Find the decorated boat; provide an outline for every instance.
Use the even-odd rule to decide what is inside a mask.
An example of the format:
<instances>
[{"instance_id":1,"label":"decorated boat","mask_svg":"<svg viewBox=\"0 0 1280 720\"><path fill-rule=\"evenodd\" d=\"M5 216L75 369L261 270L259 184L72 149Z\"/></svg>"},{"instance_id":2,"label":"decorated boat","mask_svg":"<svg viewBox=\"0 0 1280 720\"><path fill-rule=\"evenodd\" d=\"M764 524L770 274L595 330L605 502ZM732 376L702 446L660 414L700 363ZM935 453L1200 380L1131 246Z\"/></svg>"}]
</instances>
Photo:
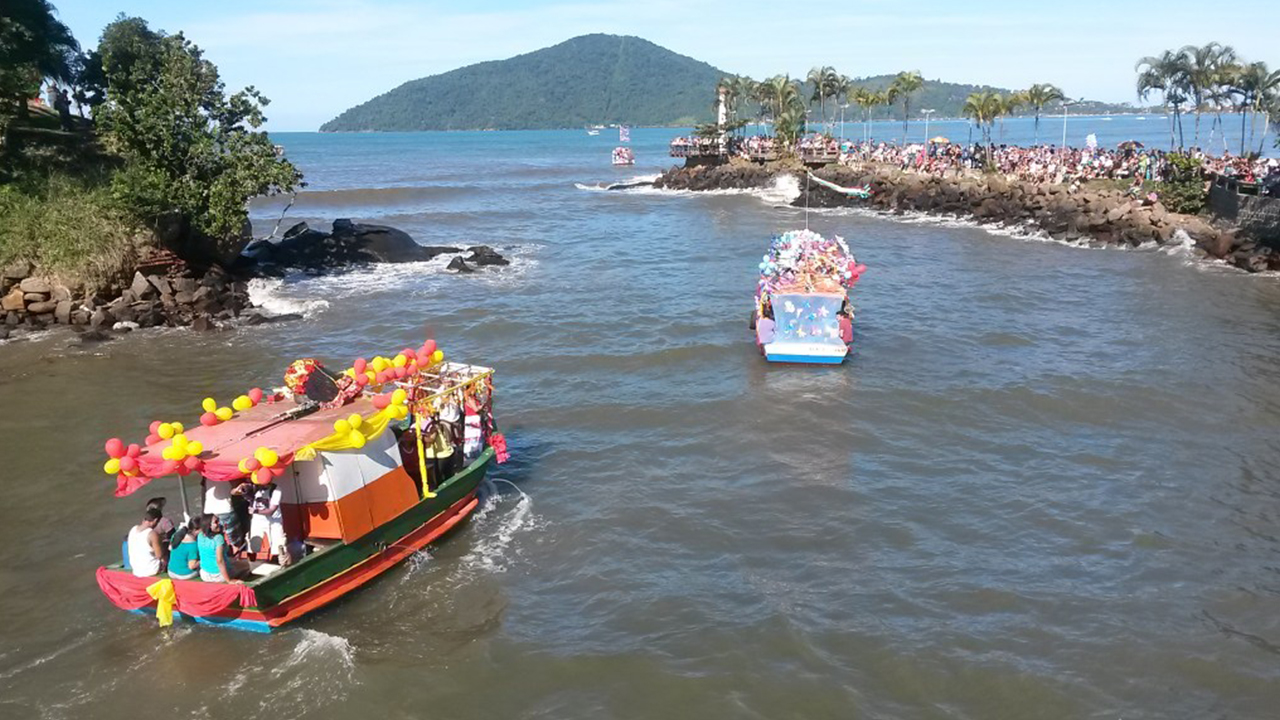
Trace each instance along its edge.
<instances>
[{"instance_id":1,"label":"decorated boat","mask_svg":"<svg viewBox=\"0 0 1280 720\"><path fill-rule=\"evenodd\" d=\"M344 372L332 374L313 358L290 364L282 387L269 391L253 388L224 407L206 397L199 420L188 429L181 422L153 422L145 442L128 445L116 437L106 442L106 472L116 477L116 497L128 497L154 480L176 481L186 517L193 515L186 484L198 477L208 503L211 492L224 498L265 488L279 491L278 517L284 537L240 538L210 532L209 521L202 535L236 550L226 554L226 565L238 567L243 579L205 575L201 549L201 570L194 579L179 579L181 567L143 577L128 566L132 551L127 544L122 561L98 568L96 578L103 593L121 609L155 614L165 626L175 617L266 633L333 603L448 533L477 508L477 492L490 464L506 460L506 445L493 420L493 369L447 360L430 339L418 349L407 348L392 356L357 360Z\"/></svg>"},{"instance_id":2,"label":"decorated boat","mask_svg":"<svg viewBox=\"0 0 1280 720\"><path fill-rule=\"evenodd\" d=\"M635 161L635 157L633 152L629 147L619 146L612 151L612 165L634 165Z\"/></svg>"},{"instance_id":3,"label":"decorated boat","mask_svg":"<svg viewBox=\"0 0 1280 720\"><path fill-rule=\"evenodd\" d=\"M852 339L853 308L848 294L867 267L857 262L844 240L837 235L829 239L806 229L789 231L773 239L768 253L762 258L751 327L755 330L757 345L769 362L824 364L840 364L847 356Z\"/></svg>"}]
</instances>

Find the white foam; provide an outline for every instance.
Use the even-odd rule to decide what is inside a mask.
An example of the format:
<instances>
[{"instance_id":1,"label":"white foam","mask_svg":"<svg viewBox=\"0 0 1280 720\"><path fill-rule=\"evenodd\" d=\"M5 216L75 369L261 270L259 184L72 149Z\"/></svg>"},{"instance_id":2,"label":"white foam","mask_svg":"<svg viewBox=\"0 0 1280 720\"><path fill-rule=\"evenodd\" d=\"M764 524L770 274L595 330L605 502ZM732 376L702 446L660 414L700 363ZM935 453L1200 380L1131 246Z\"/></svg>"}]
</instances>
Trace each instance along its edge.
<instances>
[{"instance_id":1,"label":"white foam","mask_svg":"<svg viewBox=\"0 0 1280 720\"><path fill-rule=\"evenodd\" d=\"M522 530L532 529L538 520L532 513L532 499L513 483L499 478L485 480L487 498L485 504L478 509L471 519L478 531L479 539L461 560L461 567L488 573L506 572L508 560L508 550L515 536ZM497 527L488 529L490 515L499 512L504 496L497 491L496 482L508 485L520 495L512 511L499 514L494 517Z\"/></svg>"},{"instance_id":2,"label":"white foam","mask_svg":"<svg viewBox=\"0 0 1280 720\"><path fill-rule=\"evenodd\" d=\"M298 665L328 658L336 659L345 670L350 671L354 669L354 648L346 638L311 629L300 629L301 638L289 657L272 669L272 674L278 677L287 670Z\"/></svg>"},{"instance_id":3,"label":"white foam","mask_svg":"<svg viewBox=\"0 0 1280 720\"><path fill-rule=\"evenodd\" d=\"M328 301L319 299L305 299L289 297L289 292L283 279L267 278L254 278L248 282L248 291L250 302L274 315L299 314L308 317L329 307Z\"/></svg>"}]
</instances>

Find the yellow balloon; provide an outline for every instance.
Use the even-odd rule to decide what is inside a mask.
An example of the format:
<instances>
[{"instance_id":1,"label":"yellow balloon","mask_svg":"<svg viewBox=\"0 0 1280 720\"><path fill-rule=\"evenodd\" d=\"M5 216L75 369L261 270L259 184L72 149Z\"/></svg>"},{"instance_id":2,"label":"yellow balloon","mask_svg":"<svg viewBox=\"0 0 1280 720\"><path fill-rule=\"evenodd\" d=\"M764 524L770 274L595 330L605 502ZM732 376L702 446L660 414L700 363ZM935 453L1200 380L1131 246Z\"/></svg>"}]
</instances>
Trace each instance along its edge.
<instances>
[{"instance_id":1,"label":"yellow balloon","mask_svg":"<svg viewBox=\"0 0 1280 720\"><path fill-rule=\"evenodd\" d=\"M275 451L268 449L259 460L263 466L268 468L273 467L278 463L278 455Z\"/></svg>"},{"instance_id":2,"label":"yellow balloon","mask_svg":"<svg viewBox=\"0 0 1280 720\"><path fill-rule=\"evenodd\" d=\"M347 420L340 419L335 421L333 426L336 434L343 435L349 434L352 429Z\"/></svg>"},{"instance_id":3,"label":"yellow balloon","mask_svg":"<svg viewBox=\"0 0 1280 720\"><path fill-rule=\"evenodd\" d=\"M432 361L438 363L443 361L444 355L442 351L437 349L433 352L431 357Z\"/></svg>"},{"instance_id":4,"label":"yellow balloon","mask_svg":"<svg viewBox=\"0 0 1280 720\"><path fill-rule=\"evenodd\" d=\"M110 458L105 463L103 468L105 473L113 475L120 473L120 461L116 458Z\"/></svg>"},{"instance_id":5,"label":"yellow balloon","mask_svg":"<svg viewBox=\"0 0 1280 720\"><path fill-rule=\"evenodd\" d=\"M244 411L250 409L253 405L251 400L246 394L236 397L232 404L232 408L236 411Z\"/></svg>"},{"instance_id":6,"label":"yellow balloon","mask_svg":"<svg viewBox=\"0 0 1280 720\"><path fill-rule=\"evenodd\" d=\"M352 429L358 429L362 426L363 419L361 415L354 413L348 417L347 421L350 425Z\"/></svg>"},{"instance_id":7,"label":"yellow balloon","mask_svg":"<svg viewBox=\"0 0 1280 720\"><path fill-rule=\"evenodd\" d=\"M398 405L393 408L394 417L397 419L403 419L407 416L409 411L407 407L403 405Z\"/></svg>"},{"instance_id":8,"label":"yellow balloon","mask_svg":"<svg viewBox=\"0 0 1280 720\"><path fill-rule=\"evenodd\" d=\"M184 450L187 444L187 438L182 434L177 434L172 439L172 446L179 451Z\"/></svg>"},{"instance_id":9,"label":"yellow balloon","mask_svg":"<svg viewBox=\"0 0 1280 720\"><path fill-rule=\"evenodd\" d=\"M403 405L407 399L407 393L403 388L399 388L392 392L391 403L398 405Z\"/></svg>"},{"instance_id":10,"label":"yellow balloon","mask_svg":"<svg viewBox=\"0 0 1280 720\"><path fill-rule=\"evenodd\" d=\"M349 368L344 371L344 375L354 378L356 373L354 368Z\"/></svg>"},{"instance_id":11,"label":"yellow balloon","mask_svg":"<svg viewBox=\"0 0 1280 720\"><path fill-rule=\"evenodd\" d=\"M348 436L348 440L351 446L358 449L363 447L366 443L366 439L364 435L357 430L353 430Z\"/></svg>"},{"instance_id":12,"label":"yellow balloon","mask_svg":"<svg viewBox=\"0 0 1280 720\"><path fill-rule=\"evenodd\" d=\"M203 444L199 441L192 442L189 442L186 447L186 451L188 455L195 456L202 454L203 450Z\"/></svg>"},{"instance_id":13,"label":"yellow balloon","mask_svg":"<svg viewBox=\"0 0 1280 720\"><path fill-rule=\"evenodd\" d=\"M372 366L376 372L381 372L387 368L388 364L386 359L380 356L373 359Z\"/></svg>"},{"instance_id":14,"label":"yellow balloon","mask_svg":"<svg viewBox=\"0 0 1280 720\"><path fill-rule=\"evenodd\" d=\"M216 401L212 398L208 397L202 401L202 407L205 412L212 412L216 409L217 405Z\"/></svg>"},{"instance_id":15,"label":"yellow balloon","mask_svg":"<svg viewBox=\"0 0 1280 720\"><path fill-rule=\"evenodd\" d=\"M216 409L215 415L219 420L224 421L230 420L234 415L234 411L228 407L221 407Z\"/></svg>"},{"instance_id":16,"label":"yellow balloon","mask_svg":"<svg viewBox=\"0 0 1280 720\"><path fill-rule=\"evenodd\" d=\"M161 454L164 460L176 460L181 458L179 457L175 457L176 449L171 446L167 446L162 449Z\"/></svg>"},{"instance_id":17,"label":"yellow balloon","mask_svg":"<svg viewBox=\"0 0 1280 720\"><path fill-rule=\"evenodd\" d=\"M254 450L254 458L261 462L266 453L269 452L269 448L262 446Z\"/></svg>"},{"instance_id":18,"label":"yellow balloon","mask_svg":"<svg viewBox=\"0 0 1280 720\"><path fill-rule=\"evenodd\" d=\"M365 371L365 375L370 383L376 382L376 373L372 371Z\"/></svg>"},{"instance_id":19,"label":"yellow balloon","mask_svg":"<svg viewBox=\"0 0 1280 720\"><path fill-rule=\"evenodd\" d=\"M407 365L408 361L406 357L402 354L395 356L392 364L396 367L403 367Z\"/></svg>"},{"instance_id":20,"label":"yellow balloon","mask_svg":"<svg viewBox=\"0 0 1280 720\"><path fill-rule=\"evenodd\" d=\"M239 471L243 474L247 474L249 471L246 466L247 459L241 459L238 463L237 467Z\"/></svg>"},{"instance_id":21,"label":"yellow balloon","mask_svg":"<svg viewBox=\"0 0 1280 720\"><path fill-rule=\"evenodd\" d=\"M166 440L172 438L177 432L173 425L166 423L160 425L157 430L157 433L159 437Z\"/></svg>"},{"instance_id":22,"label":"yellow balloon","mask_svg":"<svg viewBox=\"0 0 1280 720\"><path fill-rule=\"evenodd\" d=\"M170 425L173 429L175 434L180 434L184 432L184 427L181 423L175 422L174 423L170 423Z\"/></svg>"}]
</instances>

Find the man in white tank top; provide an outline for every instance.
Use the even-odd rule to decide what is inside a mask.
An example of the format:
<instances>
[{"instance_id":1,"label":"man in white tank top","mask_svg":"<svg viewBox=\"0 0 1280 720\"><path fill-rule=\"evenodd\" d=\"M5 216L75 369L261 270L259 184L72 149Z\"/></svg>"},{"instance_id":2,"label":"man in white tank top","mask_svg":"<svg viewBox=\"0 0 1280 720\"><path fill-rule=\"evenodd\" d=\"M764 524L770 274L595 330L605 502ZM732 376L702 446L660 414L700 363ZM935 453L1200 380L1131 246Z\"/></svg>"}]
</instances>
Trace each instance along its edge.
<instances>
[{"instance_id":1,"label":"man in white tank top","mask_svg":"<svg viewBox=\"0 0 1280 720\"><path fill-rule=\"evenodd\" d=\"M158 575L163 569L163 550L156 527L163 516L157 507L147 507L142 522L130 529L127 540L128 555L130 567L134 575L140 577L150 577Z\"/></svg>"}]
</instances>

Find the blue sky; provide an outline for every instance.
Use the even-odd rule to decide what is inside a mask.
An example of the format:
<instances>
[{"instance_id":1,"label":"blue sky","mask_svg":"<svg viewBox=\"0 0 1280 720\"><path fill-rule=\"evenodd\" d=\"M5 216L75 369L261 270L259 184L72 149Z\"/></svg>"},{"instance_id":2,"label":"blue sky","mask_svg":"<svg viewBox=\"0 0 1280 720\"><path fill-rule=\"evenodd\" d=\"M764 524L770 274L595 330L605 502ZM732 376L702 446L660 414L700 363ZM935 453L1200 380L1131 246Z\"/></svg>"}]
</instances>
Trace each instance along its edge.
<instances>
[{"instance_id":1,"label":"blue sky","mask_svg":"<svg viewBox=\"0 0 1280 720\"><path fill-rule=\"evenodd\" d=\"M1245 58L1280 65L1275 14L1258 3L1206 3L1183 0L1074 0L1070 2L984 0L968 2L855 0L804 4L718 0L643 0L632 2L517 1L451 2L400 0L230 0L185 2L174 0L51 0L84 46L95 46L102 28L119 12L146 18L154 28L184 32L218 65L229 89L253 84L274 101L267 110L272 131L311 130L343 110L410 80L480 61L506 58L591 32L636 35L728 71L760 77L784 72L802 76L813 65L830 64L849 76L864 76L916 68L928 78L1019 88L1038 82L1055 82L1071 96L1110 101L1133 101L1134 63L1139 57L1188 44L1214 40L1233 45Z\"/></svg>"}]
</instances>

